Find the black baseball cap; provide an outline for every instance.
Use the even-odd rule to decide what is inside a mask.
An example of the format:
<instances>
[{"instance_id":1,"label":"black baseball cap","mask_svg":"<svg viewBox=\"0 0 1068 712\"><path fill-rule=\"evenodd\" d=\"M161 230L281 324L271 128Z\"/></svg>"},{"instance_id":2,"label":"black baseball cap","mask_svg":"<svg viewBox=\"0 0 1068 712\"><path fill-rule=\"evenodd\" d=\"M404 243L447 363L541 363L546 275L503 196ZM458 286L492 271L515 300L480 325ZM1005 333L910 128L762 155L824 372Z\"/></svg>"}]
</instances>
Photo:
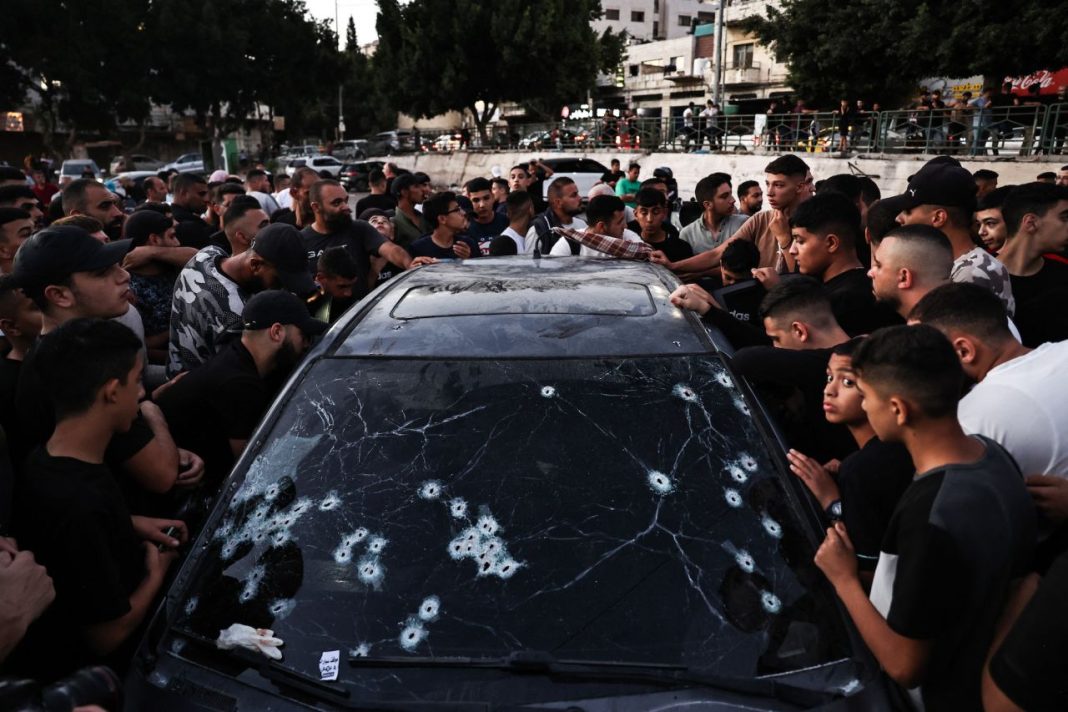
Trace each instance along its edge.
<instances>
[{"instance_id":1,"label":"black baseball cap","mask_svg":"<svg viewBox=\"0 0 1068 712\"><path fill-rule=\"evenodd\" d=\"M252 242L251 250L274 266L277 270L283 287L294 294L301 297L309 295L317 290L309 272L307 252L302 235L294 226L284 223L274 223L261 229Z\"/></svg>"},{"instance_id":2,"label":"black baseball cap","mask_svg":"<svg viewBox=\"0 0 1068 712\"><path fill-rule=\"evenodd\" d=\"M47 228L33 235L22 244L15 256L12 271L15 282L21 287L43 286L65 278L74 273L100 270L122 261L131 248L130 240L102 243L80 227L66 225Z\"/></svg>"},{"instance_id":3,"label":"black baseball cap","mask_svg":"<svg viewBox=\"0 0 1068 712\"><path fill-rule=\"evenodd\" d=\"M245 330L260 330L268 328L274 324L295 325L307 336L319 336L330 327L326 322L311 317L305 302L290 292L282 290L266 290L252 296L245 305L242 314L243 326Z\"/></svg>"},{"instance_id":4,"label":"black baseball cap","mask_svg":"<svg viewBox=\"0 0 1068 712\"><path fill-rule=\"evenodd\" d=\"M359 220L368 221L373 217L383 217L392 218L393 216L392 211L388 211L378 208L366 208L358 217Z\"/></svg>"},{"instance_id":5,"label":"black baseball cap","mask_svg":"<svg viewBox=\"0 0 1068 712\"><path fill-rule=\"evenodd\" d=\"M970 172L958 164L947 162L929 162L910 179L906 192L901 196L905 209L912 209L921 205L937 205L951 207L959 207L975 211L977 187L974 178Z\"/></svg>"},{"instance_id":6,"label":"black baseball cap","mask_svg":"<svg viewBox=\"0 0 1068 712\"><path fill-rule=\"evenodd\" d=\"M131 244L144 245L152 234L161 235L175 224L173 218L155 210L148 209L136 211L126 218L124 229L125 236L131 240Z\"/></svg>"}]
</instances>

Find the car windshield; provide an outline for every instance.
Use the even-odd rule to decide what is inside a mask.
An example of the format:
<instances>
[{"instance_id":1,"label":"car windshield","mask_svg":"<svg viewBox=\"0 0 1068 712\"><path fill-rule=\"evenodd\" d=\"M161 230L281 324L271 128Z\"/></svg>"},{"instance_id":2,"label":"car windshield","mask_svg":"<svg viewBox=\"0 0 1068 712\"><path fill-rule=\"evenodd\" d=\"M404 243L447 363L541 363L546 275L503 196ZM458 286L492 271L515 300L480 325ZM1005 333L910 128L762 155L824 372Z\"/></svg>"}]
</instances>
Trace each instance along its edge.
<instances>
[{"instance_id":1,"label":"car windshield","mask_svg":"<svg viewBox=\"0 0 1068 712\"><path fill-rule=\"evenodd\" d=\"M179 597L173 625L211 639L234 622L268 628L285 641L283 665L318 679L317 664L323 651L371 657L413 656L499 658L520 650L547 651L560 659L696 666L733 677L780 673L850 657L848 639L823 579L812 565L813 541L804 531L796 501L773 463L764 438L723 362L712 354L656 358L492 361L321 359L302 377L247 468L230 480L185 587L171 592Z\"/></svg>"}]
</instances>

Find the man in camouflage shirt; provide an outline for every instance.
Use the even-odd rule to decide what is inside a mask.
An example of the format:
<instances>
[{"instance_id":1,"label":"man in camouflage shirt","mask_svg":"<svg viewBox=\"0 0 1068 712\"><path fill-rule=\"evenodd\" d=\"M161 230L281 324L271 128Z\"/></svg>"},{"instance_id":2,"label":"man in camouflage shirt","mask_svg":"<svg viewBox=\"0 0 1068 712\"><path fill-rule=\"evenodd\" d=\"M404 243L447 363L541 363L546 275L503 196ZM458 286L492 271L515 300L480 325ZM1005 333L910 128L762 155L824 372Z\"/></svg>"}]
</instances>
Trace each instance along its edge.
<instances>
[{"instance_id":1,"label":"man in camouflage shirt","mask_svg":"<svg viewBox=\"0 0 1068 712\"><path fill-rule=\"evenodd\" d=\"M221 346L242 332L241 315L246 301L254 294L266 289L283 288L303 298L315 292L316 288L308 271L306 253L300 233L295 227L281 222L263 228L257 235L249 251L230 257L218 246L210 246L198 252L182 270L175 285L171 311L169 349L167 371L169 377L199 366L220 350Z\"/></svg>"},{"instance_id":2,"label":"man in camouflage shirt","mask_svg":"<svg viewBox=\"0 0 1068 712\"><path fill-rule=\"evenodd\" d=\"M904 207L898 217L898 222L904 225L925 224L940 229L951 242L954 260L950 277L952 282L976 284L988 289L1000 298L1010 316L1016 311L1010 278L1006 267L982 247L975 244L971 236L972 220L976 205L976 186L973 176L954 159L942 155L929 162L910 178L907 191L899 197Z\"/></svg>"}]
</instances>

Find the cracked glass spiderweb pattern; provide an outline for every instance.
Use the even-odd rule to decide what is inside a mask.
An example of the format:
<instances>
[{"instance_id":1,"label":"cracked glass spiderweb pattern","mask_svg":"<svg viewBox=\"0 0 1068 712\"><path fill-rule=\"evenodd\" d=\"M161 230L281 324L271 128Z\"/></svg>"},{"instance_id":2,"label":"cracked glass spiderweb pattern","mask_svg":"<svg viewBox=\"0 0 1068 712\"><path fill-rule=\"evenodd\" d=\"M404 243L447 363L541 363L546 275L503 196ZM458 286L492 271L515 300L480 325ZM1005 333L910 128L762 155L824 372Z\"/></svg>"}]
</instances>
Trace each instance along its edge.
<instances>
[{"instance_id":1,"label":"cracked glass spiderweb pattern","mask_svg":"<svg viewBox=\"0 0 1068 712\"><path fill-rule=\"evenodd\" d=\"M324 359L305 377L208 534L208 547L178 608L178 624L211 638L234 621L271 629L285 641L283 665L314 675L321 651L340 649L356 656L505 656L514 650L544 650L560 658L680 664L738 677L781 672L848 657L848 643L827 588L811 562L813 551L743 399L722 363L713 357L596 360L427 362Z\"/></svg>"}]
</instances>

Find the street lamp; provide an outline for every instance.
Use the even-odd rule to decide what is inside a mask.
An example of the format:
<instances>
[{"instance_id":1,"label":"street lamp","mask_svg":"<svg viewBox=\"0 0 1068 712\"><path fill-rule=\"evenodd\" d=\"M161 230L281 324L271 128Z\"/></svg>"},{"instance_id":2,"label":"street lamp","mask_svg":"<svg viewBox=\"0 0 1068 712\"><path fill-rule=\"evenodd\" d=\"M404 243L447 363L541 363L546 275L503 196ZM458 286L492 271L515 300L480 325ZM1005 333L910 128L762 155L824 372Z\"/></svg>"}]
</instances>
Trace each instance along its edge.
<instances>
[{"instance_id":1,"label":"street lamp","mask_svg":"<svg viewBox=\"0 0 1068 712\"><path fill-rule=\"evenodd\" d=\"M713 101L718 107L721 103L723 71L722 63L725 46L723 39L724 23L724 10L728 0L721 0L713 2L704 3L716 12L715 37L715 64L713 90Z\"/></svg>"}]
</instances>

